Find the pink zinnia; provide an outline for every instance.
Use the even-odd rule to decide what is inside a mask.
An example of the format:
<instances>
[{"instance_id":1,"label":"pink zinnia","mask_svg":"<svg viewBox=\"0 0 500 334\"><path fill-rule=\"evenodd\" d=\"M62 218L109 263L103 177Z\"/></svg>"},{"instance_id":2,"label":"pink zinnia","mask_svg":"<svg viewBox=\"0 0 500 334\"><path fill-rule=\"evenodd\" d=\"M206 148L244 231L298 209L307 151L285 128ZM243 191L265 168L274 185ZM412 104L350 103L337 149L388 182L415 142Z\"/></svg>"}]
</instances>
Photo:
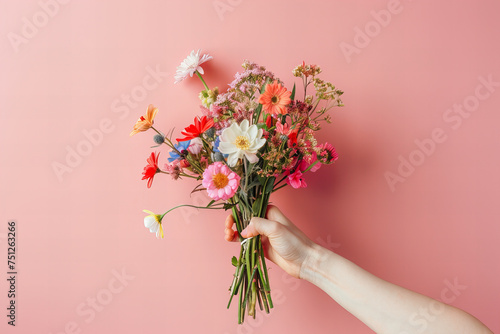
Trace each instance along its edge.
<instances>
[{"instance_id":1,"label":"pink zinnia","mask_svg":"<svg viewBox=\"0 0 500 334\"><path fill-rule=\"evenodd\" d=\"M240 177L235 173L226 165L221 162L216 162L213 164L208 166L205 170L203 174L203 179L202 184L207 190L208 194L212 199L217 200L227 200L234 196L239 186L240 181Z\"/></svg>"}]
</instances>

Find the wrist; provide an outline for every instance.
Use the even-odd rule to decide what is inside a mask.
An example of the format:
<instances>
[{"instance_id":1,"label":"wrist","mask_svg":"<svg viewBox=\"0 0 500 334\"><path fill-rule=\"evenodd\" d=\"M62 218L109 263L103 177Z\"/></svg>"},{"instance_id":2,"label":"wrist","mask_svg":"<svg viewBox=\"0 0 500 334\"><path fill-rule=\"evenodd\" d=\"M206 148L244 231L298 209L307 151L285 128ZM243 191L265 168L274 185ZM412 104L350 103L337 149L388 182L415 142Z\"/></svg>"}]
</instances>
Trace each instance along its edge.
<instances>
[{"instance_id":1,"label":"wrist","mask_svg":"<svg viewBox=\"0 0 500 334\"><path fill-rule=\"evenodd\" d=\"M322 275L322 264L326 263L328 258L331 256L332 252L325 248L317 244L312 244L309 248L306 255L305 259L302 264L300 269L299 278L310 282L317 285L318 281Z\"/></svg>"}]
</instances>

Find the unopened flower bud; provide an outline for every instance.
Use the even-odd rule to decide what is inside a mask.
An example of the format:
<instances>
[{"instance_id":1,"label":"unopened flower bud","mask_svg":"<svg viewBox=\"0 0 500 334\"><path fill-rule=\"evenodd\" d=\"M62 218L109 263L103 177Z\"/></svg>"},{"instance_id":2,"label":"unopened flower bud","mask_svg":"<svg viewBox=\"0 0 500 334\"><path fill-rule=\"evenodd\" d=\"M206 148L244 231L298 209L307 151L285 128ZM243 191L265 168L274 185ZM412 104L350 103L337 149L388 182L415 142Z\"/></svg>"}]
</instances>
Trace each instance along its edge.
<instances>
[{"instance_id":1,"label":"unopened flower bud","mask_svg":"<svg viewBox=\"0 0 500 334\"><path fill-rule=\"evenodd\" d=\"M154 142L157 144L163 144L165 140L164 136L160 134L156 134L153 138Z\"/></svg>"},{"instance_id":2,"label":"unopened flower bud","mask_svg":"<svg viewBox=\"0 0 500 334\"><path fill-rule=\"evenodd\" d=\"M215 131L217 130L213 127L212 127L205 132L205 133L209 138L213 138L215 135Z\"/></svg>"},{"instance_id":3,"label":"unopened flower bud","mask_svg":"<svg viewBox=\"0 0 500 334\"><path fill-rule=\"evenodd\" d=\"M217 162L218 161L224 161L224 157L222 153L220 152L215 152L214 155L213 160Z\"/></svg>"}]
</instances>

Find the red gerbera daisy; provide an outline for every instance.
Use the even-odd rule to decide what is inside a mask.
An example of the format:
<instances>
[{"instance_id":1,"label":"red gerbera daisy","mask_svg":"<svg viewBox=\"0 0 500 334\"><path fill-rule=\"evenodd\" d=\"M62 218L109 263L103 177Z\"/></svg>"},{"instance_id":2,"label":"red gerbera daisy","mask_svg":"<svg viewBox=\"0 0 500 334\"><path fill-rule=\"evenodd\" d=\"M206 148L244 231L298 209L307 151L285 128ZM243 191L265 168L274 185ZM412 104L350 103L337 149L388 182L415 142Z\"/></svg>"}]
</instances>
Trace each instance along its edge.
<instances>
[{"instance_id":1,"label":"red gerbera daisy","mask_svg":"<svg viewBox=\"0 0 500 334\"><path fill-rule=\"evenodd\" d=\"M158 161L159 153L157 154L156 152L152 152L149 158L147 159L148 165L144 167L142 180L147 179L148 179L147 187L150 188L152 184L155 174L160 171L158 165Z\"/></svg>"},{"instance_id":2,"label":"red gerbera daisy","mask_svg":"<svg viewBox=\"0 0 500 334\"><path fill-rule=\"evenodd\" d=\"M207 116L204 116L200 119L199 117L195 117L194 120L194 124L192 124L187 127L181 133L186 137L182 138L178 138L176 139L178 142L190 140L200 136L203 133L209 129L214 125L214 123L213 119L208 119Z\"/></svg>"}]
</instances>

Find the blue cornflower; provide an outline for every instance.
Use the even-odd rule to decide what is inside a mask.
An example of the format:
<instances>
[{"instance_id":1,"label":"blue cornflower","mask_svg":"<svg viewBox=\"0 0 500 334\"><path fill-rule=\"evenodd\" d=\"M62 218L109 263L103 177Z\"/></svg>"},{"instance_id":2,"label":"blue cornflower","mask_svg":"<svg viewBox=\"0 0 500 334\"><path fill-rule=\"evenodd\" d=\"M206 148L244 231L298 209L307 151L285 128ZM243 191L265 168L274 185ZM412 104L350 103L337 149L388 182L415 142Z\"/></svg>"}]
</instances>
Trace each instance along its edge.
<instances>
[{"instance_id":1,"label":"blue cornflower","mask_svg":"<svg viewBox=\"0 0 500 334\"><path fill-rule=\"evenodd\" d=\"M213 152L220 152L218 148L220 143L220 138L221 137L217 136L214 143L213 148Z\"/></svg>"},{"instance_id":2,"label":"blue cornflower","mask_svg":"<svg viewBox=\"0 0 500 334\"><path fill-rule=\"evenodd\" d=\"M187 150L190 144L190 140L186 141L184 141L180 142L176 145L173 146L180 152ZM177 153L175 151L171 151L170 153L169 151L170 158L169 156L168 160L170 163L182 157Z\"/></svg>"}]
</instances>

